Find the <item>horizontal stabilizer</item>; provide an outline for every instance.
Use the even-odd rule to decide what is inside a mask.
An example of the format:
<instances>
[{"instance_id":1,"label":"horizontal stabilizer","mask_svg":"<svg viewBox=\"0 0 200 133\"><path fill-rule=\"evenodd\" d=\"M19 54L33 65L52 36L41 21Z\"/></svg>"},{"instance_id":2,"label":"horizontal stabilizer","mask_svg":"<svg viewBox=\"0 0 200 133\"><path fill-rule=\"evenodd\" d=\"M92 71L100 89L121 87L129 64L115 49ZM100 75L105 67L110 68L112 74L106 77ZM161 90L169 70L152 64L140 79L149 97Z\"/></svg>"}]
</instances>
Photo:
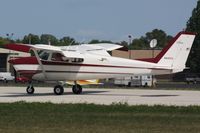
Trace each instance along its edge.
<instances>
[{"instance_id":1,"label":"horizontal stabilizer","mask_svg":"<svg viewBox=\"0 0 200 133\"><path fill-rule=\"evenodd\" d=\"M101 84L103 83L99 83L99 80L79 80L78 79L77 84L82 85L96 85ZM69 85L75 85L74 82L75 81L67 81L66 83Z\"/></svg>"}]
</instances>

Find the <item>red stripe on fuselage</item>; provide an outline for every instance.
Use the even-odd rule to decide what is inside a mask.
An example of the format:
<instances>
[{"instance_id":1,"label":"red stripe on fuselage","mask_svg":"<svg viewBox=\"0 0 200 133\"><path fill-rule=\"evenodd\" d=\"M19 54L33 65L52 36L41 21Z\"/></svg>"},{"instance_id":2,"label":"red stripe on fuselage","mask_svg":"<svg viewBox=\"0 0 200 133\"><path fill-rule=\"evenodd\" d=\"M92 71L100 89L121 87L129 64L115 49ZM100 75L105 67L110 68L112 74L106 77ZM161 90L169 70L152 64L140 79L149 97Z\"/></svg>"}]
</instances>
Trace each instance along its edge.
<instances>
[{"instance_id":1,"label":"red stripe on fuselage","mask_svg":"<svg viewBox=\"0 0 200 133\"><path fill-rule=\"evenodd\" d=\"M74 63L60 62L50 61L46 61L42 60L42 64L45 65L49 65L56 66L54 65L61 66L78 66L83 67L81 66L90 67L105 67L120 68L132 68L147 69L163 70L167 70L163 68L146 68L140 67L124 66L118 66L108 65L92 64ZM36 57L24 57L22 58L9 60L11 61L8 61L14 65L38 65L36 64L40 65L39 64Z\"/></svg>"},{"instance_id":2,"label":"red stripe on fuselage","mask_svg":"<svg viewBox=\"0 0 200 133\"><path fill-rule=\"evenodd\" d=\"M21 74L19 75L24 75L22 76L29 78L27 79L32 79L33 75L38 74L36 73L40 73L43 71L39 70L18 70L17 72Z\"/></svg>"}]
</instances>

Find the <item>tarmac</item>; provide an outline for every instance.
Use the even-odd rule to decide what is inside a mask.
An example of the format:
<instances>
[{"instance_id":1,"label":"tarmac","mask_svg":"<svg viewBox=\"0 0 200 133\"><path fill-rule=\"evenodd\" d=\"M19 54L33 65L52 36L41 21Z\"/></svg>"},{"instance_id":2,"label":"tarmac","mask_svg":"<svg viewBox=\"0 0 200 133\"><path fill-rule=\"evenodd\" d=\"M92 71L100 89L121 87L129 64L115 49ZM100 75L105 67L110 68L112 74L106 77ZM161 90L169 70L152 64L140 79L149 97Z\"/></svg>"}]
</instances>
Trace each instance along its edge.
<instances>
[{"instance_id":1,"label":"tarmac","mask_svg":"<svg viewBox=\"0 0 200 133\"><path fill-rule=\"evenodd\" d=\"M200 91L196 91L168 90L161 90L143 89L145 90L139 89L100 89L102 88L97 89L93 88L87 89L83 89L83 93L79 95L73 94L71 90L71 88L65 88L65 93L62 95L55 95L53 92L53 87L35 87L35 93L31 95L27 94L26 91L26 87L0 87L0 103L6 103L22 101L29 102L37 102L66 103L85 103L102 104L107 105L121 103L126 103L130 105L168 105L181 106L200 105Z\"/></svg>"}]
</instances>

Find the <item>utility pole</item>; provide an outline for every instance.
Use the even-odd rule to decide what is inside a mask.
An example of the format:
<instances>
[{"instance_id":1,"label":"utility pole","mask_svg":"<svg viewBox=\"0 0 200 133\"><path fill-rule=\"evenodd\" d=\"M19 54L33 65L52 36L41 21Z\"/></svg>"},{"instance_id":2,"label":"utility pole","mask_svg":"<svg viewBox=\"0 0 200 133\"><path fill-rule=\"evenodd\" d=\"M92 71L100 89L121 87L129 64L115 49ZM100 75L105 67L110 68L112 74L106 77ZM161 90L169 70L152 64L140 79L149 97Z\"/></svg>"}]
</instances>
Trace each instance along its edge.
<instances>
[{"instance_id":1,"label":"utility pole","mask_svg":"<svg viewBox=\"0 0 200 133\"><path fill-rule=\"evenodd\" d=\"M48 40L48 44L50 47L51 43L50 39L48 39Z\"/></svg>"},{"instance_id":2,"label":"utility pole","mask_svg":"<svg viewBox=\"0 0 200 133\"><path fill-rule=\"evenodd\" d=\"M132 35L128 35L129 43L128 41L129 45L130 46L132 42ZM131 59L131 51L132 50L128 49L129 55L129 59Z\"/></svg>"},{"instance_id":3,"label":"utility pole","mask_svg":"<svg viewBox=\"0 0 200 133\"><path fill-rule=\"evenodd\" d=\"M157 44L157 39L152 39L150 42L150 47L152 50L152 58L154 58L154 50ZM156 80L153 74L152 77L152 87L156 86L155 85L155 82L154 81Z\"/></svg>"},{"instance_id":4,"label":"utility pole","mask_svg":"<svg viewBox=\"0 0 200 133\"><path fill-rule=\"evenodd\" d=\"M29 44L31 44L31 34L30 33L28 38L29 40Z\"/></svg>"},{"instance_id":5,"label":"utility pole","mask_svg":"<svg viewBox=\"0 0 200 133\"><path fill-rule=\"evenodd\" d=\"M6 67L7 71L6 69L7 72L10 71L10 66L8 62L8 61L11 57L12 52L13 51L9 50L9 53L7 57L7 69ZM12 36L13 38L14 33L9 34L8 32L6 35L9 42L13 41L12 40Z\"/></svg>"}]
</instances>

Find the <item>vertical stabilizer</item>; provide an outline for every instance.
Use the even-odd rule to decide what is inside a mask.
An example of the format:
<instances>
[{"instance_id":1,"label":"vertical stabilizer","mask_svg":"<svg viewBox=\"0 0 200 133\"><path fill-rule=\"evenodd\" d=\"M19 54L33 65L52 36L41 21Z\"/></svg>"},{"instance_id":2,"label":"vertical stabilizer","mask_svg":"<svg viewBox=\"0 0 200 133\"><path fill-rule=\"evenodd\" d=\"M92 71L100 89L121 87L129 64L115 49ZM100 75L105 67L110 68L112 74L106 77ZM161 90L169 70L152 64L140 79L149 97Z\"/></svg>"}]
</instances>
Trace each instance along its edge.
<instances>
[{"instance_id":1,"label":"vertical stabilizer","mask_svg":"<svg viewBox=\"0 0 200 133\"><path fill-rule=\"evenodd\" d=\"M185 70L185 65L189 54L193 43L194 42L195 34L187 32L180 32L166 47L155 59L157 59L157 63L163 66L166 66L171 68L172 70L173 68L173 72L178 72L183 70L184 68Z\"/></svg>"},{"instance_id":2,"label":"vertical stabilizer","mask_svg":"<svg viewBox=\"0 0 200 133\"><path fill-rule=\"evenodd\" d=\"M155 58L138 59L138 60L150 62L158 64L158 65L166 67L173 70L172 73L183 71L181 70L185 69L185 65L189 54L193 43L195 38L196 34L190 32L186 32L185 31L178 33L166 46Z\"/></svg>"}]
</instances>

